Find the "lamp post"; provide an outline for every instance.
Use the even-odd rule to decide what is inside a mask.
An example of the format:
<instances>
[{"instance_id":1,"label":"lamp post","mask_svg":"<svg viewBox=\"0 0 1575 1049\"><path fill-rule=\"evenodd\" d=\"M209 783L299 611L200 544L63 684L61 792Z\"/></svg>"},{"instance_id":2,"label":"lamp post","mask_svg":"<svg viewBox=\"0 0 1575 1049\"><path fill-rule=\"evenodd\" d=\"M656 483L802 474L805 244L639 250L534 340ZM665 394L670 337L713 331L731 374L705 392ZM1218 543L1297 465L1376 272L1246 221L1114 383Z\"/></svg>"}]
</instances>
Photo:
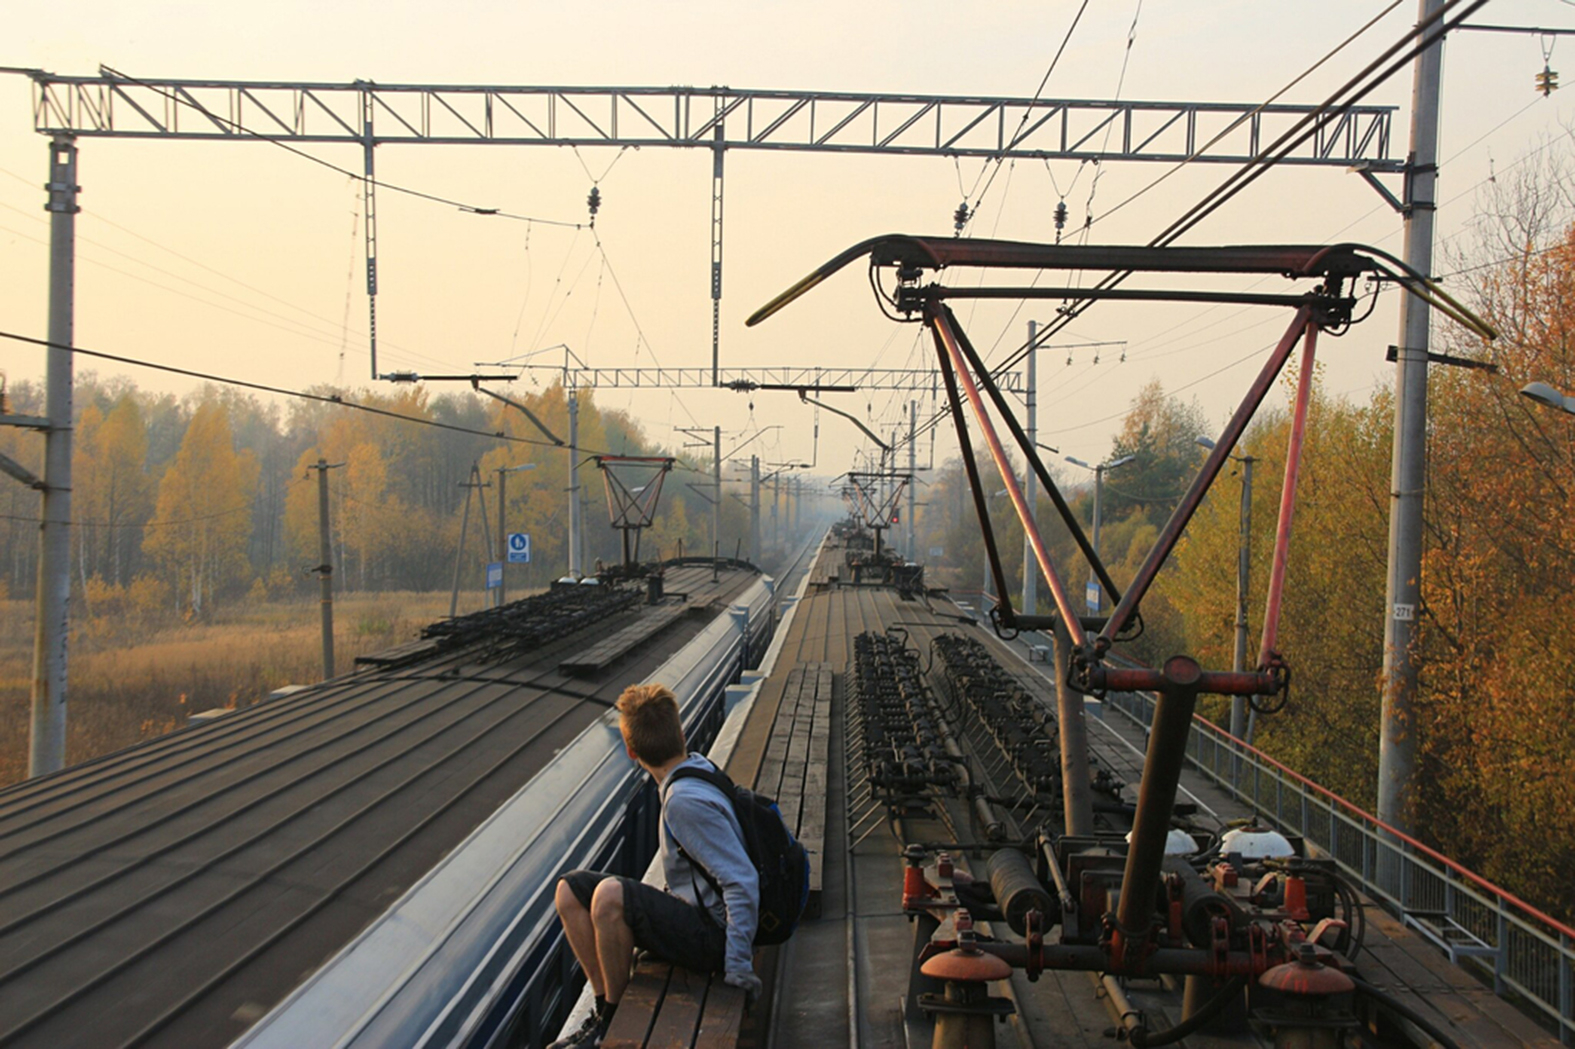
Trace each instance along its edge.
<instances>
[{"instance_id":1,"label":"lamp post","mask_svg":"<svg viewBox=\"0 0 1575 1049\"><path fill-rule=\"evenodd\" d=\"M1096 559L1100 553L1100 536L1102 520L1102 479L1105 472L1127 464L1135 459L1135 455L1127 455L1118 459L1095 465L1091 465L1077 458L1070 456L1065 457L1067 462L1093 471L1095 475L1095 482L1092 529L1092 544ZM1093 599L1088 602L1090 614L1099 616L1102 606L1102 591L1098 579L1091 566L1089 592Z\"/></svg>"},{"instance_id":2,"label":"lamp post","mask_svg":"<svg viewBox=\"0 0 1575 1049\"><path fill-rule=\"evenodd\" d=\"M1568 396L1549 384L1538 381L1529 383L1521 388L1519 392L1524 396L1543 405L1557 409L1570 414L1575 414L1575 398Z\"/></svg>"},{"instance_id":3,"label":"lamp post","mask_svg":"<svg viewBox=\"0 0 1575 1049\"><path fill-rule=\"evenodd\" d=\"M506 568L501 567L507 565L506 498L505 482L507 473L533 470L537 466L533 462L511 467L500 467L496 470L498 477L497 497L498 501L498 555L500 567L500 581L497 589L496 606L500 608L505 604L505 587L503 581L506 577Z\"/></svg>"},{"instance_id":4,"label":"lamp post","mask_svg":"<svg viewBox=\"0 0 1575 1049\"><path fill-rule=\"evenodd\" d=\"M1233 661L1233 670L1240 672L1245 668L1248 634L1247 606L1249 593L1252 490L1253 467L1256 460L1254 456L1233 454L1229 457L1242 464L1242 486L1239 520L1237 599ZM1250 726L1248 717L1249 697L1236 695L1232 700L1230 732L1233 737L1250 743ZM1205 436L1198 436L1195 441L1199 446L1212 450L1216 442Z\"/></svg>"}]
</instances>

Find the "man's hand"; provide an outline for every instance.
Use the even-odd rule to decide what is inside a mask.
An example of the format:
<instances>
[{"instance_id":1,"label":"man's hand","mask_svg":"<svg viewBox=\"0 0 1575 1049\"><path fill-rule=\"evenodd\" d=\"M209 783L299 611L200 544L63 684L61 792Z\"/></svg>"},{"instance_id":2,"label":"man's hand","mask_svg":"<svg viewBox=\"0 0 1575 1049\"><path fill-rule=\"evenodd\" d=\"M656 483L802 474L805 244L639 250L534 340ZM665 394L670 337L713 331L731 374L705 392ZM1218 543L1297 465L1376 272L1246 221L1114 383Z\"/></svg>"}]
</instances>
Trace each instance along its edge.
<instances>
[{"instance_id":1,"label":"man's hand","mask_svg":"<svg viewBox=\"0 0 1575 1049\"><path fill-rule=\"evenodd\" d=\"M746 994L746 1008L751 1007L759 997L763 989L763 984L759 977L751 971L725 973L724 981L727 985L743 989Z\"/></svg>"}]
</instances>

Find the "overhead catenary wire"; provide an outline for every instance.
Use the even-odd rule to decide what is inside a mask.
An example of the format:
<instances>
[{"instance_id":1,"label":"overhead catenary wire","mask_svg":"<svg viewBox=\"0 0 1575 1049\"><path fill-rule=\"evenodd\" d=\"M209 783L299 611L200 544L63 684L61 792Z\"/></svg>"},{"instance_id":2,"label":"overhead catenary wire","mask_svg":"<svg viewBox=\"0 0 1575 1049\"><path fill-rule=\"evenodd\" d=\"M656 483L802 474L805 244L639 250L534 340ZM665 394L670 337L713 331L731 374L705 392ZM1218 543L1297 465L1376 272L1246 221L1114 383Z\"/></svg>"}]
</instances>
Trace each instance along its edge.
<instances>
[{"instance_id":1,"label":"overhead catenary wire","mask_svg":"<svg viewBox=\"0 0 1575 1049\"><path fill-rule=\"evenodd\" d=\"M64 523L74 527L120 530L143 530L177 526L208 521L252 511L254 507L250 503L223 511L187 518L165 521L151 518L147 522L119 524L101 521L87 521L74 519ZM27 517L18 515L0 514L0 520L20 521L37 524L38 516Z\"/></svg>"},{"instance_id":2,"label":"overhead catenary wire","mask_svg":"<svg viewBox=\"0 0 1575 1049\"><path fill-rule=\"evenodd\" d=\"M86 238L79 238L101 249L117 254L214 295L229 299L244 308L264 315L244 312L239 308L210 300L90 256L79 254L79 260L169 293L287 333L332 347L341 345L340 332L322 329L223 292ZM400 349L391 355L398 359L424 360L436 364L443 363L440 359L408 349ZM48 247L49 242L1 224L0 229L34 243Z\"/></svg>"},{"instance_id":3,"label":"overhead catenary wire","mask_svg":"<svg viewBox=\"0 0 1575 1049\"><path fill-rule=\"evenodd\" d=\"M1083 0L1040 81L1012 136L1014 142L1027 124L1032 114L1033 105L1037 103L1062 56L1088 5L1089 0ZM989 182L976 196L973 191L979 189L979 184L992 163L996 172L1000 169L1001 157L985 159L971 190L964 194L964 205L969 199L974 201L974 207L964 222L964 227L971 223L972 216L977 213L977 205L990 188ZM958 167L958 184L961 191L961 175ZM995 177L992 172L990 182Z\"/></svg>"},{"instance_id":4,"label":"overhead catenary wire","mask_svg":"<svg viewBox=\"0 0 1575 1049\"><path fill-rule=\"evenodd\" d=\"M1164 246L1174 242L1250 185L1301 144L1318 132L1324 120L1354 105L1410 62L1418 54L1442 40L1443 35L1483 6L1488 0L1470 0L1465 10L1446 22L1445 15L1467 0L1445 0L1444 6L1409 31L1332 94L1311 113L1300 120L1149 242L1149 246ZM1058 331L1087 310L1092 300L1082 300L1065 308L1040 336L1041 341ZM1095 287L1110 288L1124 281L1130 272L1111 272ZM1031 349L1025 346L999 367L1009 367ZM1408 41L1418 41L1407 50Z\"/></svg>"},{"instance_id":5,"label":"overhead catenary wire","mask_svg":"<svg viewBox=\"0 0 1575 1049\"><path fill-rule=\"evenodd\" d=\"M1115 95L1118 100L1121 96L1137 34L1137 28L1142 9L1142 0L1137 0L1125 47ZM1096 160L1094 173L1085 205L1085 222L1080 234L1081 242L1085 243L1093 221L1092 210L1098 186L1103 174L1104 166ZM1101 145L1101 153L1106 152L1110 136L1114 129L1114 120L1106 122L1105 132ZM1081 279L1080 272L1077 279Z\"/></svg>"},{"instance_id":6,"label":"overhead catenary wire","mask_svg":"<svg viewBox=\"0 0 1575 1049\"><path fill-rule=\"evenodd\" d=\"M218 384L333 405L393 419L510 443L553 448L559 447L546 440L514 436L502 430L486 431L407 414L351 400L341 394L319 394L228 377L83 347L56 343L48 340L0 330L0 339L7 339L47 348L66 350L73 354L200 379ZM590 454L615 454L609 451L585 449Z\"/></svg>"},{"instance_id":7,"label":"overhead catenary wire","mask_svg":"<svg viewBox=\"0 0 1575 1049\"><path fill-rule=\"evenodd\" d=\"M1167 330L1161 339L1135 342L1128 348L1131 359L1149 360L1197 348L1208 343L1196 341L1174 349L1164 349L1249 312L1251 307L1235 308L1201 326L1185 332L1181 330L1226 307L1216 305L1209 307L1181 325ZM1540 96L1499 122L1493 127L1454 152L1445 160L1445 164L1455 161L1543 101ZM1504 167L1496 174L1502 174L1530 160L1566 137L1575 137L1575 129L1569 129L1563 134L1530 151ZM1324 238L1332 242L1376 213L1389 210L1388 204L1381 202ZM1523 254L1442 273L1440 280L1520 259ZM1439 204L1441 208L1458 201L1496 178L1494 173L1479 180ZM1244 332L1273 322L1272 317L1226 333L1223 337ZM1379 244L1398 236L1399 230L1394 230L1370 243ZM1041 402L1042 406L1058 403L1084 387L1077 387L1056 400ZM1248 289L1257 287L1270 278L1261 277L1244 286Z\"/></svg>"},{"instance_id":8,"label":"overhead catenary wire","mask_svg":"<svg viewBox=\"0 0 1575 1049\"><path fill-rule=\"evenodd\" d=\"M1263 112L1276 101L1353 43L1400 5L1401 0L1393 0L1390 4L1313 64L1299 74L1251 111L1243 114L1182 160L1169 168L1155 179L1099 215L1090 219L1089 226L1109 217L1158 186L1243 124Z\"/></svg>"},{"instance_id":9,"label":"overhead catenary wire","mask_svg":"<svg viewBox=\"0 0 1575 1049\"><path fill-rule=\"evenodd\" d=\"M121 224L115 222L94 211L92 220L106 224L188 263L322 323L322 332L337 341L341 338L344 322L313 311L201 262ZM266 308L79 233L75 236L78 240L237 304L312 333L307 336L321 342L315 327L301 320ZM170 292L298 335L302 333L206 300L89 256L78 255L81 260ZM386 343L395 358L444 364L443 359L394 343ZM49 220L0 201L1 206L43 226ZM0 227L34 243L47 246L49 242L6 227ZM0 168L0 173L16 179L31 187L32 183L8 169Z\"/></svg>"},{"instance_id":10,"label":"overhead catenary wire","mask_svg":"<svg viewBox=\"0 0 1575 1049\"><path fill-rule=\"evenodd\" d=\"M1310 112L1198 202L1193 205L1147 244L1160 247L1173 242L1281 161L1289 153L1317 132L1326 121L1360 101L1411 61L1418 54L1440 41L1446 33L1483 6L1488 0L1445 0L1443 7L1414 26ZM1003 361L990 369L997 376L1012 368L1037 346L1080 317L1095 300L1081 300L1066 307L1030 341L1025 341ZM942 407L915 433L915 437L934 428L951 413ZM1094 287L1105 288L1121 283L1128 274L1117 271L1109 274ZM1462 3L1467 5L1462 12L1449 17Z\"/></svg>"}]
</instances>

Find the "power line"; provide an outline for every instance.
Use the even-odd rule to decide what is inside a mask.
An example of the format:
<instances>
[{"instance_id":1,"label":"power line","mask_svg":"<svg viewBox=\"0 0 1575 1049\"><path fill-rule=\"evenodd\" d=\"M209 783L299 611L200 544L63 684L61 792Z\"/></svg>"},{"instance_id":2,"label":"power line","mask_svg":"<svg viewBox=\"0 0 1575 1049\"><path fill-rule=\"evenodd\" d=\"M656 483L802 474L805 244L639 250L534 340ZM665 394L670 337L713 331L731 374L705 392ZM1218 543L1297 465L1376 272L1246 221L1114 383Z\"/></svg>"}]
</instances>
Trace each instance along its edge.
<instances>
[{"instance_id":1,"label":"power line","mask_svg":"<svg viewBox=\"0 0 1575 1049\"><path fill-rule=\"evenodd\" d=\"M149 529L170 527L207 521L251 511L254 507L249 504L209 514L174 520L159 520L153 517L141 524L115 524L110 522L73 520L66 522L73 527L87 527L120 530ZM0 514L0 519L35 523L39 522L37 517L26 517L18 515Z\"/></svg>"},{"instance_id":2,"label":"power line","mask_svg":"<svg viewBox=\"0 0 1575 1049\"><path fill-rule=\"evenodd\" d=\"M350 400L339 394L325 395L226 377L81 347L57 343L51 341L0 330L0 337L42 347L66 350L75 354L199 379L215 383L338 406L394 419L511 443L554 448L559 446L544 440L512 436L501 430L489 432L406 414Z\"/></svg>"},{"instance_id":3,"label":"power line","mask_svg":"<svg viewBox=\"0 0 1575 1049\"><path fill-rule=\"evenodd\" d=\"M1281 159L1270 155L1276 150L1286 146L1283 155L1317 130L1320 120L1339 97L1385 60L1403 47L1405 42L1414 37L1423 30L1425 23L1414 27L1356 76L1351 78L1310 114L1299 121L1272 144L1266 147L1255 157L1227 178L1224 182L1201 201L1190 208L1165 231L1149 242L1151 246L1166 242L1167 234L1173 239L1185 231L1176 228L1191 218L1196 222L1221 205L1240 188L1244 188L1245 182L1225 196L1218 196L1257 164L1262 164L1259 174ZM1064 328L1089 308L1093 300L1082 300L1068 306L1037 335L1035 341L1022 343L1003 362L992 369L992 374L997 375L1011 368L1038 345ZM938 425L950 414L950 408L940 408L915 432L914 439ZM1375 82L1369 85L1358 95L1341 104L1342 109L1354 103L1393 74L1399 68L1398 63ZM1099 282L1098 287L1121 282L1126 275L1112 272ZM1286 141L1311 121L1311 127L1303 138L1286 145ZM1446 0L1445 8L1435 15L1433 21L1439 19L1449 7L1462 0ZM1487 0L1478 0L1461 18L1466 17ZM1201 210L1214 201L1207 211ZM1408 55L1402 61L1410 61ZM1319 64L1327 59L1320 59Z\"/></svg>"},{"instance_id":4,"label":"power line","mask_svg":"<svg viewBox=\"0 0 1575 1049\"><path fill-rule=\"evenodd\" d=\"M1178 239L1289 155L1291 151L1318 132L1326 120L1356 104L1400 70L1418 54L1442 40L1444 35L1482 7L1488 0L1446 0L1442 8L1413 27L1300 120L1152 239L1148 246L1164 246ZM1032 343L1026 342L990 371L997 376L1021 361L1026 354L1081 316L1096 300L1080 300L1063 308ZM1112 287L1124 281L1130 272L1112 271L1095 286L1101 288ZM927 432L949 414L949 410L938 411L918 432ZM1467 5L1463 11L1446 21L1446 16L1461 4Z\"/></svg>"},{"instance_id":5,"label":"power line","mask_svg":"<svg viewBox=\"0 0 1575 1049\"><path fill-rule=\"evenodd\" d=\"M1337 55L1400 5L1401 0L1393 0L1390 4L1324 56L1282 87L1252 111L1238 118L1187 157L1167 170L1151 182L1089 222L1090 226L1108 217L1142 196L1169 178L1246 121L1260 113L1291 89Z\"/></svg>"},{"instance_id":6,"label":"power line","mask_svg":"<svg viewBox=\"0 0 1575 1049\"><path fill-rule=\"evenodd\" d=\"M181 253L95 212L94 218L191 264L339 330L322 332L332 337L331 345L342 345L343 324L273 294ZM315 332L312 326L296 318L271 310L85 236L78 234L76 239L250 309L303 329L308 333ZM169 292L266 324L266 320L205 300L88 256L80 256L86 261ZM393 343L387 343L399 358L445 365L443 359ZM47 225L48 220L1 201L0 206L17 213L34 222ZM0 227L32 242L47 246L48 242L7 227ZM30 185L24 178L1 167L0 172ZM315 334L307 334L318 341L330 341ZM303 332L281 328L296 336Z\"/></svg>"},{"instance_id":7,"label":"power line","mask_svg":"<svg viewBox=\"0 0 1575 1049\"><path fill-rule=\"evenodd\" d=\"M1060 45L1048 66L1036 90L1030 103L1025 109L1018 126L1014 131L1010 141L1015 142L1030 118L1033 110L1033 104L1038 101L1069 42L1090 0L1083 1L1067 30ZM965 196L965 200L972 197L975 201L973 211L967 220L971 222L972 215L977 213L977 204L989 190L991 184L987 182L984 188L975 198L973 191L978 189L979 183L992 160L987 159L982 166L972 189ZM995 172L999 171L1001 158L994 158ZM961 189L960 167L959 170L959 189ZM992 173L990 183L996 176Z\"/></svg>"},{"instance_id":8,"label":"power line","mask_svg":"<svg viewBox=\"0 0 1575 1049\"><path fill-rule=\"evenodd\" d=\"M1360 101L1411 61L1418 54L1440 41L1445 33L1482 7L1488 0L1445 0L1444 7L1411 29L1309 113L1197 203L1149 242L1149 246L1163 246L1174 242L1267 172L1298 146L1318 132L1326 120ZM1048 338L1086 311L1093 300L1081 300L1066 307L1046 328L1039 338ZM1130 272L1111 272L1097 284L1098 288L1110 288L1124 281ZM1005 369L1016 363L1031 348L1026 345L998 367ZM1444 21L1445 15L1462 3L1468 6L1450 21Z\"/></svg>"}]
</instances>

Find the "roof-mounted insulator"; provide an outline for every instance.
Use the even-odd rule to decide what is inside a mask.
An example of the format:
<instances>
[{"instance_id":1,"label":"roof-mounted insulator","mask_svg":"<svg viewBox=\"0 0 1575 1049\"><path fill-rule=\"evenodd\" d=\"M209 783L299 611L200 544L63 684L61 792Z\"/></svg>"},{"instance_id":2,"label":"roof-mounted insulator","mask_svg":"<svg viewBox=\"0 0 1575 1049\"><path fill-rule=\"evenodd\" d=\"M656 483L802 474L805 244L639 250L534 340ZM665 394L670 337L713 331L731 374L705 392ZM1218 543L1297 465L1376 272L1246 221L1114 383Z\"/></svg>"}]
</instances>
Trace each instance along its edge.
<instances>
[{"instance_id":1,"label":"roof-mounted insulator","mask_svg":"<svg viewBox=\"0 0 1575 1049\"><path fill-rule=\"evenodd\" d=\"M959 204L953 215L955 233L959 236L966 226L971 216L971 212L965 200Z\"/></svg>"}]
</instances>

